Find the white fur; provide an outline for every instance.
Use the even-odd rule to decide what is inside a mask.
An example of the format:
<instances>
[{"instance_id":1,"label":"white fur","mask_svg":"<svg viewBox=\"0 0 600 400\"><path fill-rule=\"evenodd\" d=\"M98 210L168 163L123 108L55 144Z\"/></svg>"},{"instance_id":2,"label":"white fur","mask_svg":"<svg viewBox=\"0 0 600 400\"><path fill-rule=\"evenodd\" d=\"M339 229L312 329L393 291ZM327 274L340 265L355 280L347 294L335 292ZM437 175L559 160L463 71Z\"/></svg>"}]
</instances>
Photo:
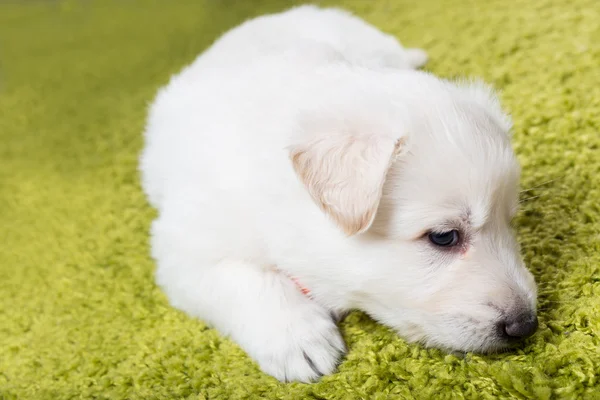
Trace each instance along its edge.
<instances>
[{"instance_id":1,"label":"white fur","mask_svg":"<svg viewBox=\"0 0 600 400\"><path fill-rule=\"evenodd\" d=\"M494 94L482 84L451 83L414 69L427 60L422 50L406 50L392 38L344 11L306 6L249 21L230 31L161 90L151 108L140 165L144 190L160 214L152 226L152 253L158 265L157 280L174 306L204 320L240 344L264 371L282 380L309 381L333 371L345 348L332 316L357 308L397 330L406 339L448 349L488 351L506 347L496 328L499 320L518 309L535 313L536 287L532 276L524 267L509 223L517 205L519 169L509 141L510 122L500 108ZM428 241L425 233L456 228L464 232L465 244L454 252L441 250ZM304 296L289 277L295 277L312 292Z\"/></svg>"}]
</instances>

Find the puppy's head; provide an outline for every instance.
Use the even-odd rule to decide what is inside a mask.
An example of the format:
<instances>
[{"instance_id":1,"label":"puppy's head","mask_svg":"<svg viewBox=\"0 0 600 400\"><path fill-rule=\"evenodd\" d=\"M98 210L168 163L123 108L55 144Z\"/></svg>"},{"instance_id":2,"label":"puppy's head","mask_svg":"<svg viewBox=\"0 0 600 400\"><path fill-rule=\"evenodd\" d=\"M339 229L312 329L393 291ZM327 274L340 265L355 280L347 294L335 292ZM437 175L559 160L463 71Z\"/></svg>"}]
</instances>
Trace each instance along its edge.
<instances>
[{"instance_id":1,"label":"puppy's head","mask_svg":"<svg viewBox=\"0 0 600 400\"><path fill-rule=\"evenodd\" d=\"M519 166L509 142L510 121L501 110L493 94L481 84L440 84L436 100L412 103L411 117L403 116L397 121L390 115L370 125L358 123L338 135L336 131L292 148L291 157L295 170L317 204L346 235L347 244L361 254L359 263L348 263L339 279L352 306L362 309L378 320L394 328L407 339L447 349L469 351L491 351L504 348L534 332L537 326L536 307L536 287L533 277L523 264L511 225L518 203ZM372 132L361 130L369 125ZM375 128L386 132L372 133Z\"/></svg>"}]
</instances>

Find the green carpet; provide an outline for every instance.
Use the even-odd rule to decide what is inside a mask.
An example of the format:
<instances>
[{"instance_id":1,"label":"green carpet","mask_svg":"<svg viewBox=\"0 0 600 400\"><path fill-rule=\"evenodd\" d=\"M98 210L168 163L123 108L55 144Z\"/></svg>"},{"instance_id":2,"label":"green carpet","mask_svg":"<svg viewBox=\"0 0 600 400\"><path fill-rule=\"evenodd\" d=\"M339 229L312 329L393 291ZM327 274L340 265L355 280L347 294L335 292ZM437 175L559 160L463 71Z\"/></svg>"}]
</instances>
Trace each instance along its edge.
<instances>
[{"instance_id":1,"label":"green carpet","mask_svg":"<svg viewBox=\"0 0 600 400\"><path fill-rule=\"evenodd\" d=\"M237 346L196 320L170 308L153 281L154 266L148 254L147 231L154 214L141 192L136 169L146 108L160 85L192 59L220 33L250 15L287 8L292 2L256 0L136 1L1 2L0 8L0 399L231 399L258 398L275 399L530 398L599 399L600 391L600 3L596 0L420 0L344 1L344 5L410 45L427 49L432 57L427 68L442 76L479 75L503 91L502 100L515 119L515 147L523 166L523 188L539 187L523 193L523 208L516 222L525 257L540 284L540 330L522 350L498 356L452 355L406 343L359 312L352 314L341 326L350 350L338 373L315 384L282 384L262 373Z\"/></svg>"}]
</instances>

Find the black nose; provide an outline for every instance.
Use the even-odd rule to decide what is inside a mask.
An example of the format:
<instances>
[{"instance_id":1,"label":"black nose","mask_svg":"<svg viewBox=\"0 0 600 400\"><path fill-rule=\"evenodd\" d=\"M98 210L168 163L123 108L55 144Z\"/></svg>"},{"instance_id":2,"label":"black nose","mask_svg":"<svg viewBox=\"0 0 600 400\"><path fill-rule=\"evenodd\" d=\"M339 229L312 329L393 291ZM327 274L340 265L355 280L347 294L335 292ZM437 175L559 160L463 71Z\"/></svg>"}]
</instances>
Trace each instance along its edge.
<instances>
[{"instance_id":1,"label":"black nose","mask_svg":"<svg viewBox=\"0 0 600 400\"><path fill-rule=\"evenodd\" d=\"M501 328L504 334L513 339L521 339L526 338L534 334L538 326L537 314L527 313L523 314L518 314L514 317L509 317L501 323Z\"/></svg>"}]
</instances>

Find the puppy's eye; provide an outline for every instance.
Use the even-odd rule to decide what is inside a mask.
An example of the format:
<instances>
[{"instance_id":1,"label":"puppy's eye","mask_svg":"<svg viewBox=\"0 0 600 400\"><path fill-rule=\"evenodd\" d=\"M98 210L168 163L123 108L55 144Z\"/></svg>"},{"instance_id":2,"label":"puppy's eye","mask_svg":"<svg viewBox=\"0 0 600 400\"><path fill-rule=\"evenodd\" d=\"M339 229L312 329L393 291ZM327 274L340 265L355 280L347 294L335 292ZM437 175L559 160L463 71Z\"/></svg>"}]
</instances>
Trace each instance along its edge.
<instances>
[{"instance_id":1,"label":"puppy's eye","mask_svg":"<svg viewBox=\"0 0 600 400\"><path fill-rule=\"evenodd\" d=\"M442 232L443 233L432 232L428 235L429 239L434 245L442 247L451 247L457 245L459 241L459 232L456 230L450 230L452 231Z\"/></svg>"}]
</instances>

